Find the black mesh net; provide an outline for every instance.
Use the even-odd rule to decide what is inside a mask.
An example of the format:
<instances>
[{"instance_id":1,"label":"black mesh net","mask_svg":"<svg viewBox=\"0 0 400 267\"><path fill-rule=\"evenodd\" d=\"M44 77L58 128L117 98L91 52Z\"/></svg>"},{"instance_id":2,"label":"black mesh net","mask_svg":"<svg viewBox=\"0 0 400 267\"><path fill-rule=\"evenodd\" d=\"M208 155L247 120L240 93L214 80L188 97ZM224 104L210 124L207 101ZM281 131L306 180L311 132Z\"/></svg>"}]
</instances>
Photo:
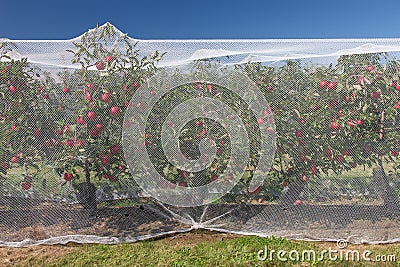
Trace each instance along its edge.
<instances>
[{"instance_id":1,"label":"black mesh net","mask_svg":"<svg viewBox=\"0 0 400 267\"><path fill-rule=\"evenodd\" d=\"M64 41L24 41L1 39L0 48L0 246L19 246L73 242L88 243L115 243L128 242L201 228L227 232L265 236L280 236L294 239L335 240L343 239L355 243L378 243L400 241L400 173L399 168L400 130L400 41L395 39L369 40L309 40L163 41L135 40L107 24L91 30L76 39Z\"/></svg>"}]
</instances>

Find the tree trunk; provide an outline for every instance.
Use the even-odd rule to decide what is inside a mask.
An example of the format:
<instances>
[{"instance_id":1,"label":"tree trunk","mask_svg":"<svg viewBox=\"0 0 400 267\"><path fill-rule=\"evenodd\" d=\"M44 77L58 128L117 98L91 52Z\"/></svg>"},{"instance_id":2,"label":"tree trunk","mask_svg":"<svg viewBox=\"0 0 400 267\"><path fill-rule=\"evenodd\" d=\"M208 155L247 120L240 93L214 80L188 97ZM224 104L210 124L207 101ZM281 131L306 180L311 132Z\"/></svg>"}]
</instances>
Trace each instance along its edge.
<instances>
[{"instance_id":1,"label":"tree trunk","mask_svg":"<svg viewBox=\"0 0 400 267\"><path fill-rule=\"evenodd\" d=\"M376 186L379 193L378 193L384 202L384 205L387 206L393 207L397 207L397 201L396 199L394 190L390 187L389 180L384 170L383 165L383 156L381 152L379 155L379 167L373 169L373 174L375 185ZM380 128L379 139L383 141L384 135L385 110L382 110L381 114L380 123Z\"/></svg>"},{"instance_id":2,"label":"tree trunk","mask_svg":"<svg viewBox=\"0 0 400 267\"><path fill-rule=\"evenodd\" d=\"M78 189L77 196L78 202L82 205L84 209L87 209L93 211L97 210L96 193L96 188L90 181L90 165L88 161L89 160L86 160L85 165L85 171L86 181L82 183L78 184L77 189Z\"/></svg>"},{"instance_id":3,"label":"tree trunk","mask_svg":"<svg viewBox=\"0 0 400 267\"><path fill-rule=\"evenodd\" d=\"M379 167L373 169L373 173L374 183L375 188L378 193L379 197L383 200L384 204L384 206L392 207L396 207L398 204L393 190L390 186L388 178L386 174L382 165L382 161L380 161Z\"/></svg>"}]
</instances>

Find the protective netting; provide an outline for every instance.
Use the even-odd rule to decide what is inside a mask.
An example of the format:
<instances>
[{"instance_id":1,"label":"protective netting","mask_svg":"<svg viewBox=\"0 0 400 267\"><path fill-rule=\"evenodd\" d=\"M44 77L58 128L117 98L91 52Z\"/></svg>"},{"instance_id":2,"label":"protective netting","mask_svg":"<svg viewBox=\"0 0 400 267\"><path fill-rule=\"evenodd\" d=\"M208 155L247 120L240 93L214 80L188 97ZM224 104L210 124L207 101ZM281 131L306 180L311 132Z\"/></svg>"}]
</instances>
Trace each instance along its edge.
<instances>
[{"instance_id":1,"label":"protective netting","mask_svg":"<svg viewBox=\"0 0 400 267\"><path fill-rule=\"evenodd\" d=\"M228 232L266 236L272 235L298 239L331 240L344 239L354 243L380 243L400 241L400 173L399 169L400 135L400 39L308 40L135 40L122 33L110 24L105 24L71 40L59 41L26 41L0 39L0 246L15 246L74 242L121 243L200 228Z\"/></svg>"}]
</instances>

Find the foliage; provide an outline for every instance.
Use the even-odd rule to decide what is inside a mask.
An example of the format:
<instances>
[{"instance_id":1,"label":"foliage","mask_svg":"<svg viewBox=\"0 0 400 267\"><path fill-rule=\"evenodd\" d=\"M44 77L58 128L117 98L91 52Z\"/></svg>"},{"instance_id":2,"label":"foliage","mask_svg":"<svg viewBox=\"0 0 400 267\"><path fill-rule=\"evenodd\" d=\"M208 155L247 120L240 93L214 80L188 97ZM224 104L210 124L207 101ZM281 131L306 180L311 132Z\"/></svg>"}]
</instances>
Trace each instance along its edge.
<instances>
[{"instance_id":1,"label":"foliage","mask_svg":"<svg viewBox=\"0 0 400 267\"><path fill-rule=\"evenodd\" d=\"M134 93L157 71L164 71L156 68L163 55L157 51L145 56L125 34L119 35L111 25L107 24L84 34L79 41L72 42L75 48L67 51L73 54L73 63L80 66L76 71L67 70L59 72L56 80L50 74L36 69L25 59L16 60L10 57L14 44L3 42L0 46L0 129L2 133L0 141L0 175L5 179L8 168L24 166L26 174L21 182L21 190L31 190L32 175L39 161L51 163L66 183L81 183L84 176L89 184L94 175L101 181L116 182L113 186L123 191L123 186L118 182L131 179L122 153L121 134L123 127L123 116ZM310 67L298 61L288 61L278 67L256 63L250 63L235 67L244 71L258 85L271 106L275 122L278 146L271 171L263 170L267 178L263 186L254 193L264 193L274 199L284 187L294 181L306 181L315 176L352 170L358 166L379 166L399 159L400 65L398 61L383 54L341 56L335 65ZM217 143L219 157L207 171L196 174L188 173L173 167L160 153L160 123L148 123L145 144L159 173L163 174L176 185L187 186L201 185L217 179L229 160L230 141L221 127L211 120L199 118L190 122L181 134L182 153L191 158L199 158L199 142L206 137L211 137ZM252 150L243 178L235 190L243 194L258 162L259 138L257 120L249 111L244 101L224 87L203 80L177 86L163 98L164 102L153 108L152 117L148 121L163 121L170 110L183 101L194 91L200 96L223 99L240 117L252 135L250 142ZM209 61L198 61L194 70L198 75L211 70ZM147 106L145 100L135 108L146 110ZM198 177L196 184L189 183L187 177Z\"/></svg>"}]
</instances>

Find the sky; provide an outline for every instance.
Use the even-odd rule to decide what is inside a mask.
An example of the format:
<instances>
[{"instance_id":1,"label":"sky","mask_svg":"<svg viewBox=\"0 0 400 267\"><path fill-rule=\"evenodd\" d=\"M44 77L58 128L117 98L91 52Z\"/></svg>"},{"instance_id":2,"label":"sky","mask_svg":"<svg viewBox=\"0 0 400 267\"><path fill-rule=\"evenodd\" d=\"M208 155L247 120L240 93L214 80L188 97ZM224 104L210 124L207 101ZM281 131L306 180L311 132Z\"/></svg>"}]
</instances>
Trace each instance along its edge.
<instances>
[{"instance_id":1,"label":"sky","mask_svg":"<svg viewBox=\"0 0 400 267\"><path fill-rule=\"evenodd\" d=\"M259 39L304 38L383 38L400 37L400 23L399 19L400 1L376 1L344 0L326 1L304 0L292 1L278 0L270 1L238 0L164 1L102 1L69 0L63 1L48 1L33 0L29 1L0 1L0 37L12 39L69 39L80 35L97 24L111 23L123 32L136 39Z\"/></svg>"}]
</instances>

